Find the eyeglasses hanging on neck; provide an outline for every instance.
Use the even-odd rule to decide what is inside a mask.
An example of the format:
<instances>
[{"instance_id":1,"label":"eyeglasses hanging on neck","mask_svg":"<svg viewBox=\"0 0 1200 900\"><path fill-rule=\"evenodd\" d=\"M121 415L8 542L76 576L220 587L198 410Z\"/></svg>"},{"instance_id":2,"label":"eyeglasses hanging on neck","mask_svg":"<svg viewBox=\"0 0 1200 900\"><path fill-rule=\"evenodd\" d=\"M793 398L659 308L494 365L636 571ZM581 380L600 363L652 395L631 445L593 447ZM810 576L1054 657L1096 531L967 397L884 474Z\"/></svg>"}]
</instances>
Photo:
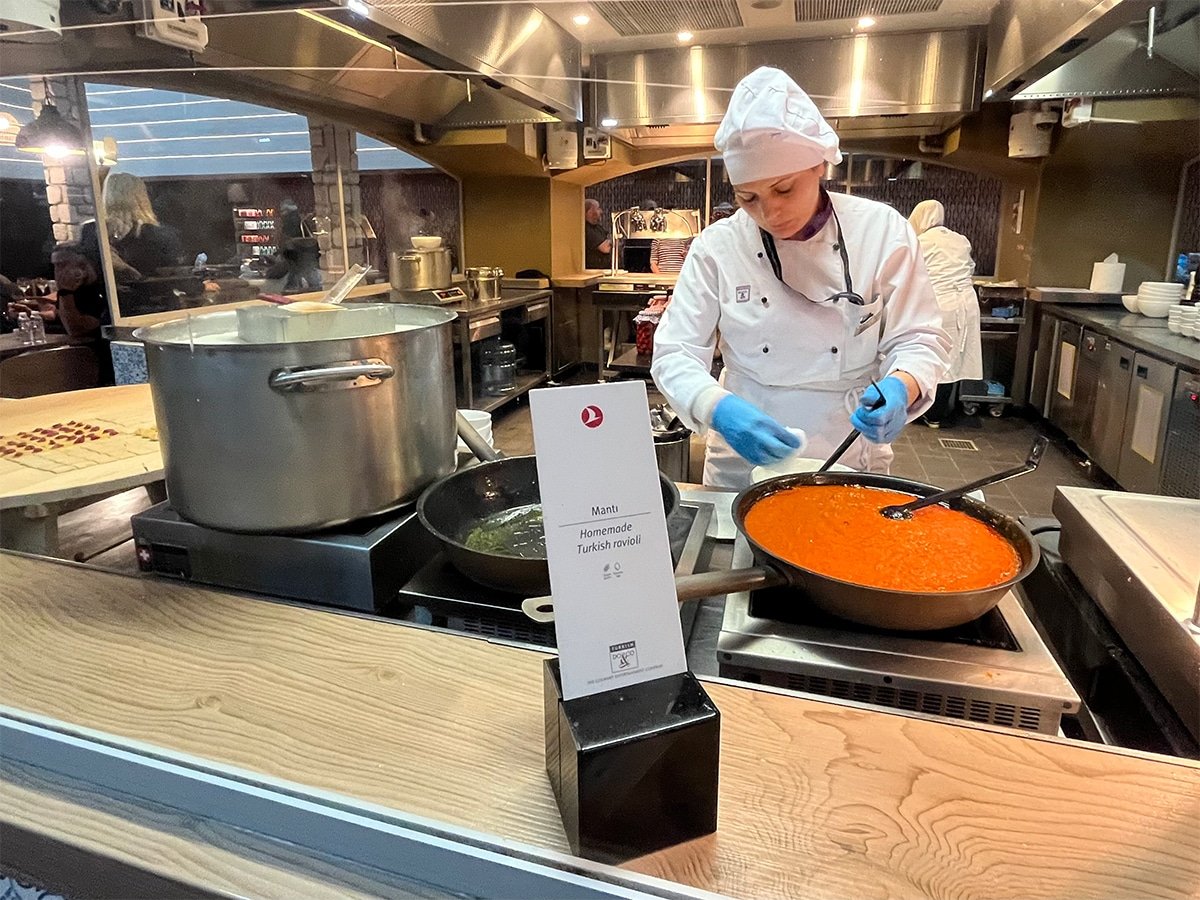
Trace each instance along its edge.
<instances>
[{"instance_id":1,"label":"eyeglasses hanging on neck","mask_svg":"<svg viewBox=\"0 0 1200 900\"><path fill-rule=\"evenodd\" d=\"M810 301L827 303L843 300L858 306L866 306L866 299L854 290L846 244L836 209L831 210L836 229L837 241L836 246L840 256L844 276L845 290L836 293L822 301L814 301L801 291L788 284L783 277L782 268L774 237L767 231L760 228L761 241L775 276L778 280Z\"/></svg>"}]
</instances>

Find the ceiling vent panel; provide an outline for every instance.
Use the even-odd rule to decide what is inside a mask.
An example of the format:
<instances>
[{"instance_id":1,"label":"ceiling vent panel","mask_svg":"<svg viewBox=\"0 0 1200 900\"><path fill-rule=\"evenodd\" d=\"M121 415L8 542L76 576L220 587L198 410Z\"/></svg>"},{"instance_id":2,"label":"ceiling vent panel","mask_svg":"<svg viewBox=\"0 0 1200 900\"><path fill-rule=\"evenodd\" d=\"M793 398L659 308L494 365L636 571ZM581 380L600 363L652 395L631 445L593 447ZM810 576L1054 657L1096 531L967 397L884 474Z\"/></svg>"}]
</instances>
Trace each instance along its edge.
<instances>
[{"instance_id":1,"label":"ceiling vent panel","mask_svg":"<svg viewBox=\"0 0 1200 900\"><path fill-rule=\"evenodd\" d=\"M857 18L865 16L878 17L895 15L929 13L938 11L944 0L795 0L795 16L797 22L805 23Z\"/></svg>"},{"instance_id":2,"label":"ceiling vent panel","mask_svg":"<svg viewBox=\"0 0 1200 900\"><path fill-rule=\"evenodd\" d=\"M669 34L687 30L694 32L741 27L743 23L736 0L622 0L618 2L605 2L601 0L594 5L606 21L623 37Z\"/></svg>"}]
</instances>

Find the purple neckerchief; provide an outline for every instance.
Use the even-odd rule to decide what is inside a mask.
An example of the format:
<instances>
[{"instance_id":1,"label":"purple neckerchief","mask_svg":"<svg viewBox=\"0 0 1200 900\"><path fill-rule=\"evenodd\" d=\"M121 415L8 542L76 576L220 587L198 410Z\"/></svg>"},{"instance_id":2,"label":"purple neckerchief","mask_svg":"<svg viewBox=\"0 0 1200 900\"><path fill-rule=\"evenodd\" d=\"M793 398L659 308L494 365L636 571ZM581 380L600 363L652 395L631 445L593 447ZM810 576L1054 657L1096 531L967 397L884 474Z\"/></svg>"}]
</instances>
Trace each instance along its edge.
<instances>
[{"instance_id":1,"label":"purple neckerchief","mask_svg":"<svg viewBox=\"0 0 1200 900\"><path fill-rule=\"evenodd\" d=\"M821 187L818 208L810 220L799 232L787 240L807 241L820 232L828 222L833 212L832 203L828 193L825 189Z\"/></svg>"}]
</instances>

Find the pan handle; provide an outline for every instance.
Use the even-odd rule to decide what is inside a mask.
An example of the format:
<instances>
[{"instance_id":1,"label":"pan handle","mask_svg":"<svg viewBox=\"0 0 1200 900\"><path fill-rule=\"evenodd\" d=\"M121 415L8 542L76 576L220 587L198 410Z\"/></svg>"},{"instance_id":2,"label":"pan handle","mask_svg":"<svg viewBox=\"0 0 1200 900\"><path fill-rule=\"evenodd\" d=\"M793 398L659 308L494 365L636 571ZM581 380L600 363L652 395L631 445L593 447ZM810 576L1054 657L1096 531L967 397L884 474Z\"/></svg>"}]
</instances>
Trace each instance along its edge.
<instances>
[{"instance_id":1,"label":"pan handle","mask_svg":"<svg viewBox=\"0 0 1200 900\"><path fill-rule=\"evenodd\" d=\"M494 449L471 424L462 413L456 410L455 414L456 428L458 435L480 461L485 462L493 461L503 458L501 454Z\"/></svg>"},{"instance_id":2,"label":"pan handle","mask_svg":"<svg viewBox=\"0 0 1200 900\"><path fill-rule=\"evenodd\" d=\"M741 569L719 571L675 577L677 599L679 603L738 591L755 590L781 586L787 583L787 576L773 567L760 566ZM551 596L526 598L522 603L522 611L532 620L539 623L549 623L554 621L553 601Z\"/></svg>"}]
</instances>

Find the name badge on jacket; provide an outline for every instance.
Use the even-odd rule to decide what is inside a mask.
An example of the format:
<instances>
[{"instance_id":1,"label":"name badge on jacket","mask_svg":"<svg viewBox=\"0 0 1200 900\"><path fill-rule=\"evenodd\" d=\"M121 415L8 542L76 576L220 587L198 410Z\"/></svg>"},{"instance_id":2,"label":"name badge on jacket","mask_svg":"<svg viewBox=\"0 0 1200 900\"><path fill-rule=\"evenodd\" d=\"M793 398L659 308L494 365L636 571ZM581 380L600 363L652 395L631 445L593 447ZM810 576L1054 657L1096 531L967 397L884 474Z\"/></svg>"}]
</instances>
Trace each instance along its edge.
<instances>
[{"instance_id":1,"label":"name badge on jacket","mask_svg":"<svg viewBox=\"0 0 1200 900\"><path fill-rule=\"evenodd\" d=\"M737 303L745 303L750 301L751 285L738 285L735 289L735 299Z\"/></svg>"}]
</instances>

